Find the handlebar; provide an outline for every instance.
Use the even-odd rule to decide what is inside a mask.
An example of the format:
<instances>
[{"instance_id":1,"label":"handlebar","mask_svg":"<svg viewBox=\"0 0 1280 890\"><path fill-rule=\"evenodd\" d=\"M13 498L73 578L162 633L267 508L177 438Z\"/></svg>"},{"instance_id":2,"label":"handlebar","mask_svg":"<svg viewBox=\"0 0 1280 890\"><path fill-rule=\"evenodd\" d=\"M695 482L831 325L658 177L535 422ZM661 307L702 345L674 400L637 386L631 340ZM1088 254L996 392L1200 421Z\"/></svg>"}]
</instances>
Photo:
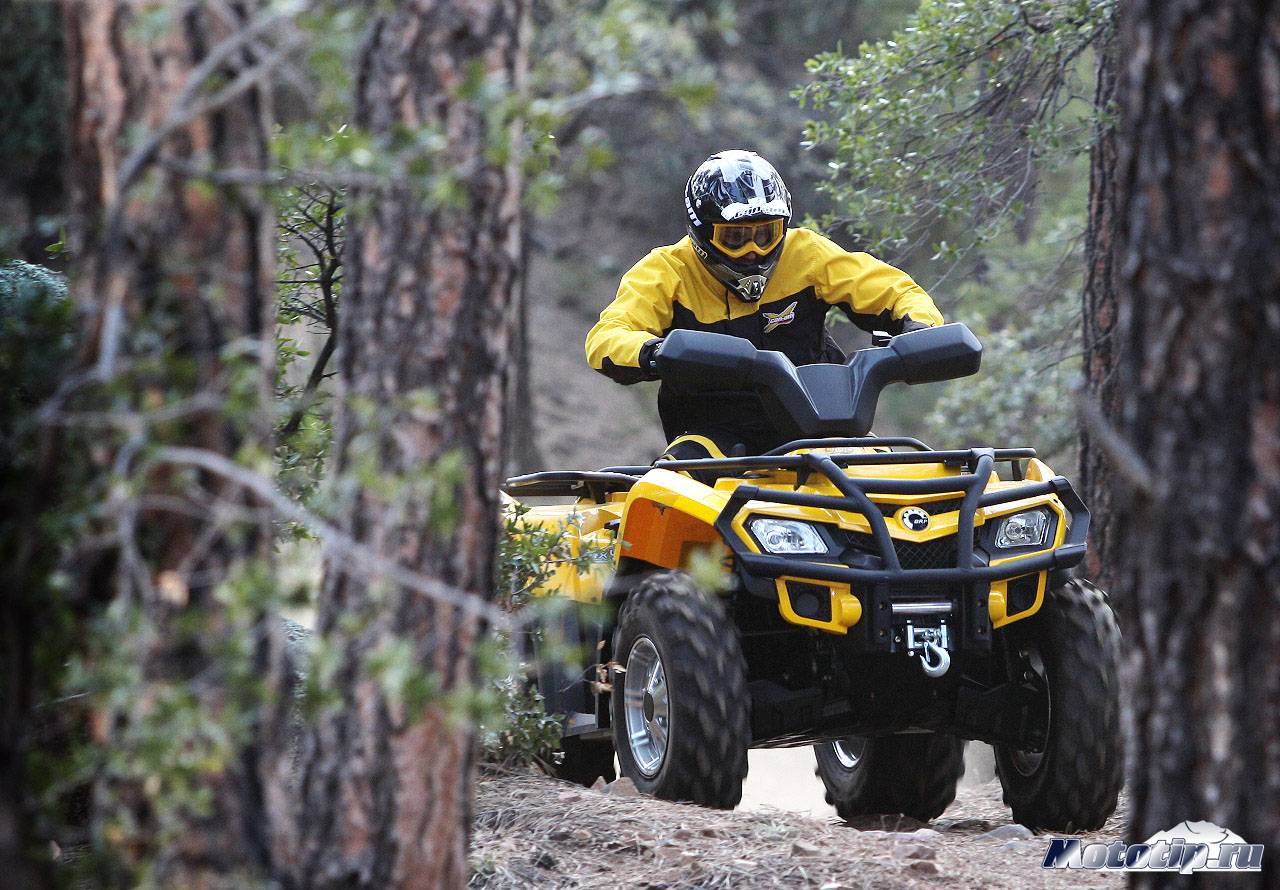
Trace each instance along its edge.
<instances>
[{"instance_id":1,"label":"handlebar","mask_svg":"<svg viewBox=\"0 0 1280 890\"><path fill-rule=\"evenodd\" d=\"M676 330L668 334L654 355L659 376L675 388L693 393L730 390L756 391L777 428L794 438L840 435L864 435L870 428L882 388L895 381L913 384L944 381L972 375L980 369L982 346L965 324L954 323L894 336L886 345L857 350L844 364L815 364L796 366L781 352L758 349L747 339L704 331Z\"/></svg>"}]
</instances>

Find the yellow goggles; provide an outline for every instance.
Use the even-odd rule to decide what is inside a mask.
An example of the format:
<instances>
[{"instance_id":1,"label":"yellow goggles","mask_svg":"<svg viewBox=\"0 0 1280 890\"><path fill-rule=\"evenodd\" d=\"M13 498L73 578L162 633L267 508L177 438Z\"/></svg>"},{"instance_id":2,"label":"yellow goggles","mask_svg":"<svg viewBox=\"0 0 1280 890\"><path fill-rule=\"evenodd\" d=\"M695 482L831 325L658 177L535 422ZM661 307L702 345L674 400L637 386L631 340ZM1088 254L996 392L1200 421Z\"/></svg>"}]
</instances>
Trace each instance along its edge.
<instances>
[{"instance_id":1,"label":"yellow goggles","mask_svg":"<svg viewBox=\"0 0 1280 890\"><path fill-rule=\"evenodd\" d=\"M717 223L713 225L712 244L725 255L736 259L753 252L760 254L767 254L775 248L785 235L785 220L780 218L754 223Z\"/></svg>"}]
</instances>

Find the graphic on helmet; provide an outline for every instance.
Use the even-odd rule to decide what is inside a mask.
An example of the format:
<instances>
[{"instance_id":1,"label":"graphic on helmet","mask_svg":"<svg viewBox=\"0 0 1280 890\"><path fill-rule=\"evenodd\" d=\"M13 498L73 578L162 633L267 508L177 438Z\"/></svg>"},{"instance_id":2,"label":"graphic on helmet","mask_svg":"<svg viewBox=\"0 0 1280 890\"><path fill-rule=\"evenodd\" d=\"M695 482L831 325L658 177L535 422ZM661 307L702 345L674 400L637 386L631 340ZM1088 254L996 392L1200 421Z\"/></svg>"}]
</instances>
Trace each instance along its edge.
<instances>
[{"instance_id":1,"label":"graphic on helmet","mask_svg":"<svg viewBox=\"0 0 1280 890\"><path fill-rule=\"evenodd\" d=\"M689 235L696 252L709 271L741 300L752 302L760 299L785 246L787 225L792 215L791 198L781 177L770 163L752 151L731 150L712 155L697 168L686 185L685 202Z\"/></svg>"}]
</instances>

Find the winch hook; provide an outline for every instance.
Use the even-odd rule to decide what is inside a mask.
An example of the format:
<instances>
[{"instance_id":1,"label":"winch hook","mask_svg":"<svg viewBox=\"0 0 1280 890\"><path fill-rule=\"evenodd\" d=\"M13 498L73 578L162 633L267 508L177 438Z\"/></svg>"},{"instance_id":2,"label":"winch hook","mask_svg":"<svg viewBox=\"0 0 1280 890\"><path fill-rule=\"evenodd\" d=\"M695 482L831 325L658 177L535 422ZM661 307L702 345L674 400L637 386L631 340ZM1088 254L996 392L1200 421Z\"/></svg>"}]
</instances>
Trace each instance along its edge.
<instances>
[{"instance_id":1,"label":"winch hook","mask_svg":"<svg viewBox=\"0 0 1280 890\"><path fill-rule=\"evenodd\" d=\"M923 641L921 645L920 659L923 671L929 678L938 678L946 674L950 667L951 659L949 652L944 648L931 641Z\"/></svg>"}]
</instances>

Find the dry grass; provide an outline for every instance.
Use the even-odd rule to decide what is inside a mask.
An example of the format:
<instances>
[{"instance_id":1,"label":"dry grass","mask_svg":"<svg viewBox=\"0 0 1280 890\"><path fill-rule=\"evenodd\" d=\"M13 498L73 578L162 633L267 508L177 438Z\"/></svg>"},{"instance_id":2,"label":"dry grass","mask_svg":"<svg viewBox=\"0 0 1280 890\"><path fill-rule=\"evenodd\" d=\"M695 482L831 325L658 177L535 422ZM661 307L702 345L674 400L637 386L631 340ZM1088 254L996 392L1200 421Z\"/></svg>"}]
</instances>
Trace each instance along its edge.
<instances>
[{"instance_id":1,"label":"dry grass","mask_svg":"<svg viewBox=\"0 0 1280 890\"><path fill-rule=\"evenodd\" d=\"M1010 822L996 783L965 790L949 811L928 829L910 820L870 820L857 828L779 811L738 813L592 791L529 773L483 776L478 783L471 887L498 890L513 888L628 888L634 890L806 888L817 890L920 887L995 888L1121 886L1122 878L1089 872L1049 872L1039 868L1047 842L1041 839L1007 841L979 839L980 833ZM1110 839L1120 836L1119 815L1098 835Z\"/></svg>"}]
</instances>

